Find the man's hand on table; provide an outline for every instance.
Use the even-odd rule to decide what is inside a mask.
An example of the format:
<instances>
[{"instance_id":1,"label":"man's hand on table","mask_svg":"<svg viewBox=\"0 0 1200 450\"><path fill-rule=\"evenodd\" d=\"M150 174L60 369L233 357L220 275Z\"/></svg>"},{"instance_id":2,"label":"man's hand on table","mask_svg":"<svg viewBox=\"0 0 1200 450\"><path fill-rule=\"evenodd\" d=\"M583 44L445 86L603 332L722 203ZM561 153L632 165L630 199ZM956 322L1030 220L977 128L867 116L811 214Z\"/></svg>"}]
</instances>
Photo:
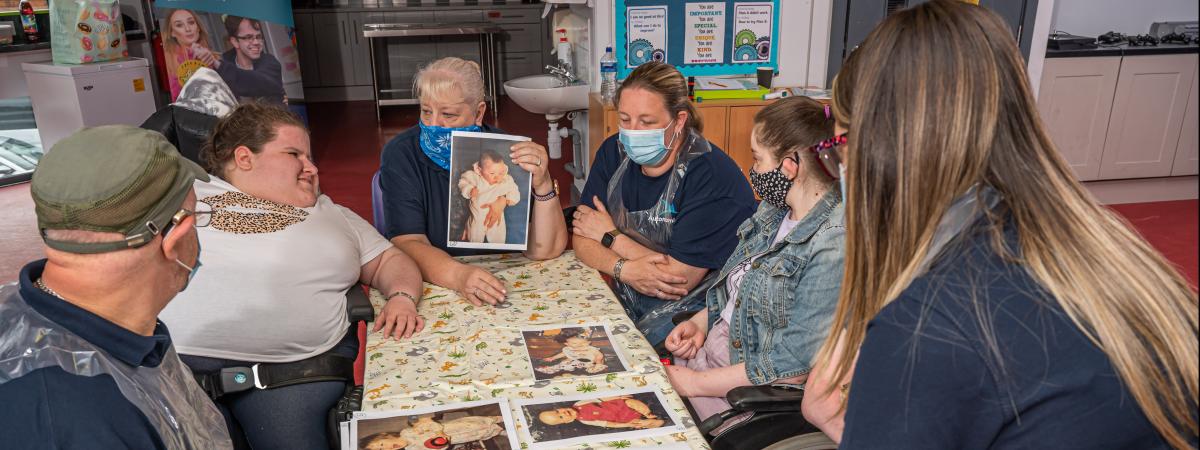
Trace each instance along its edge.
<instances>
[{"instance_id":1,"label":"man's hand on table","mask_svg":"<svg viewBox=\"0 0 1200 450\"><path fill-rule=\"evenodd\" d=\"M689 292L680 286L687 283L687 278L666 272L662 267L669 263L668 255L660 254L653 254L642 258L630 260L626 262L619 281L632 287L639 292L645 295L666 300L678 300Z\"/></svg>"},{"instance_id":2,"label":"man's hand on table","mask_svg":"<svg viewBox=\"0 0 1200 450\"><path fill-rule=\"evenodd\" d=\"M390 334L398 340L402 338L406 339L421 331L424 325L424 318L417 313L416 305L411 299L401 296L396 296L389 300L381 310L379 315L376 319L373 331L377 332L382 329L385 340Z\"/></svg>"},{"instance_id":3,"label":"man's hand on table","mask_svg":"<svg viewBox=\"0 0 1200 450\"><path fill-rule=\"evenodd\" d=\"M504 300L507 293L504 283L482 268L460 263L456 268L455 285L450 287L477 307L485 303L493 305Z\"/></svg>"}]
</instances>

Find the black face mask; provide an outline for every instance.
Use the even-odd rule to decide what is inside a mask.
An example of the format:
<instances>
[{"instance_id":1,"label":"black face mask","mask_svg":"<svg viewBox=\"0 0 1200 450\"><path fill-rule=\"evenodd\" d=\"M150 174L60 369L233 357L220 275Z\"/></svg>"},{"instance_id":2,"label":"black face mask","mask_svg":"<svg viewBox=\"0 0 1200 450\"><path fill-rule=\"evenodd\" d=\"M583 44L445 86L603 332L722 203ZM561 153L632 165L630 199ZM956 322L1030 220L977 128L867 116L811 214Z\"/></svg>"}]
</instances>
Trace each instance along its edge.
<instances>
[{"instance_id":1,"label":"black face mask","mask_svg":"<svg viewBox=\"0 0 1200 450\"><path fill-rule=\"evenodd\" d=\"M782 171L782 161L779 166L768 172L762 173L755 171L752 167L749 173L749 177L752 188L757 195L770 204L783 209L788 208L786 201L786 195L794 183L794 179L789 179Z\"/></svg>"}]
</instances>

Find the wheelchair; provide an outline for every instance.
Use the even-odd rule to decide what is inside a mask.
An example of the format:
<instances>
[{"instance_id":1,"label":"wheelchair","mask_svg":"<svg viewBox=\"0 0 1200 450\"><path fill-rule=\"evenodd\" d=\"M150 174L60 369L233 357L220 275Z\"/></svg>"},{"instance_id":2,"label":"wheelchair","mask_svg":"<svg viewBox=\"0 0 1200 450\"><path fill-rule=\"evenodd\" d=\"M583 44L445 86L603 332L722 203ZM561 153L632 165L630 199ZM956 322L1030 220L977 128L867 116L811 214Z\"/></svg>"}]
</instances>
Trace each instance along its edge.
<instances>
[{"instance_id":1,"label":"wheelchair","mask_svg":"<svg viewBox=\"0 0 1200 450\"><path fill-rule=\"evenodd\" d=\"M760 385L734 388L726 394L726 400L731 404L731 409L712 416L703 421L697 421L697 428L714 450L819 450L836 449L837 445L815 426L807 422L801 413L801 404L805 390L789 385ZM673 362L673 358L660 342L655 349L665 362ZM671 321L677 324L691 317L694 312L683 312L674 316ZM722 428L726 422L748 412L753 414L741 422ZM688 403L688 411L694 419L698 416Z\"/></svg>"}]
</instances>

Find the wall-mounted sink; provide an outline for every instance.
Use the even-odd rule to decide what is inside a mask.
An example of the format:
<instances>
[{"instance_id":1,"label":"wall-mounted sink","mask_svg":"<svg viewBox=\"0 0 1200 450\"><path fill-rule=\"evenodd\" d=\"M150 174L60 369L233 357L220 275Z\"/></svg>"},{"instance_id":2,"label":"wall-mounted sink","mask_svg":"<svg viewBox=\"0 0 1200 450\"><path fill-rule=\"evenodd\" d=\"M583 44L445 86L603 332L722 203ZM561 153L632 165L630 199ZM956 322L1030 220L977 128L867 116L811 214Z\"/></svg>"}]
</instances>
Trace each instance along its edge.
<instances>
[{"instance_id":1,"label":"wall-mounted sink","mask_svg":"<svg viewBox=\"0 0 1200 450\"><path fill-rule=\"evenodd\" d=\"M505 93L515 102L524 109L533 113L546 115L548 120L556 120L569 111L588 109L587 96L590 87L583 81L577 81L564 86L560 78L552 75L533 75L510 80L504 83Z\"/></svg>"}]
</instances>

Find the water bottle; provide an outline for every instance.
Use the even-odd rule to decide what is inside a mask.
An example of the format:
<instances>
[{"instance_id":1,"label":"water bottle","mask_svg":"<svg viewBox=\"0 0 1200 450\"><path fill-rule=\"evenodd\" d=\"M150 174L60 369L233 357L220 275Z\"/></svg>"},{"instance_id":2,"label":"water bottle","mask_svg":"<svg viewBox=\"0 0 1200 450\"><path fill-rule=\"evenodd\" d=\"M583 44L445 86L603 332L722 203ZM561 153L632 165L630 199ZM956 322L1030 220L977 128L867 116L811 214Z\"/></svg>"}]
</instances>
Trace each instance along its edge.
<instances>
[{"instance_id":1,"label":"water bottle","mask_svg":"<svg viewBox=\"0 0 1200 450\"><path fill-rule=\"evenodd\" d=\"M20 16L20 21L27 43L39 42L40 38L38 27L34 10L30 1L26 0L22 0L19 4L18 8Z\"/></svg>"},{"instance_id":2,"label":"water bottle","mask_svg":"<svg viewBox=\"0 0 1200 450\"><path fill-rule=\"evenodd\" d=\"M612 47L606 47L606 52L600 61L601 83L601 93L604 103L610 105L614 104L617 85L616 84L617 63L613 52Z\"/></svg>"}]
</instances>

